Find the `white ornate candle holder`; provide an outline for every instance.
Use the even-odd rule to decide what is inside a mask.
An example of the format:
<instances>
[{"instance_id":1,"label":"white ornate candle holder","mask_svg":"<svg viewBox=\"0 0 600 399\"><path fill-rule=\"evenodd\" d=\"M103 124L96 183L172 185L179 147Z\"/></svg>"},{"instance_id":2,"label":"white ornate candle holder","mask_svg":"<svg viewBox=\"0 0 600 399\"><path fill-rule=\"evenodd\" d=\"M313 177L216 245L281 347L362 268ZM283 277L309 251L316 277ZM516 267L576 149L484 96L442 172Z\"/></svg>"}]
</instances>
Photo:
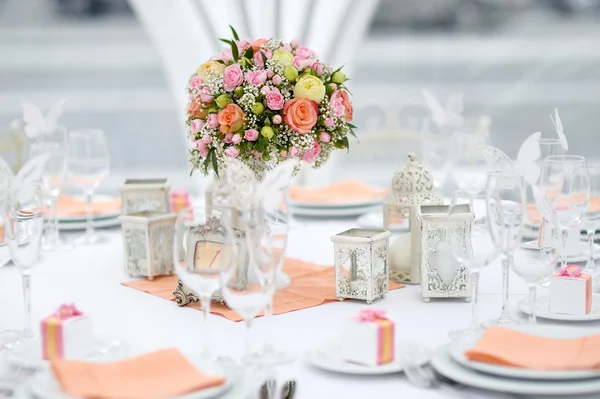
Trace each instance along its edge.
<instances>
[{"instance_id":1,"label":"white ornate candle holder","mask_svg":"<svg viewBox=\"0 0 600 399\"><path fill-rule=\"evenodd\" d=\"M383 205L384 223L384 230L391 230L391 226L408 220L410 232L399 237L390 245L390 278L394 281L411 284L419 284L421 275L419 254L420 250L419 240L420 236L420 224L417 219L419 206L426 204L443 204L443 199L434 188L432 175L412 152L408 157L408 163L394 175L392 182L392 192L385 200Z\"/></svg>"},{"instance_id":2,"label":"white ornate candle holder","mask_svg":"<svg viewBox=\"0 0 600 399\"><path fill-rule=\"evenodd\" d=\"M122 208L122 214L126 215L146 211L150 211L162 213L170 213L170 207L169 191L170 185L168 179L127 179L121 188Z\"/></svg>"},{"instance_id":3,"label":"white ornate candle holder","mask_svg":"<svg viewBox=\"0 0 600 399\"><path fill-rule=\"evenodd\" d=\"M173 265L173 253L174 231L176 215L145 211L127 215L120 216L122 227L125 272L131 276L144 276L151 280L156 276L173 274L174 270Z\"/></svg>"},{"instance_id":4,"label":"white ornate candle holder","mask_svg":"<svg viewBox=\"0 0 600 399\"><path fill-rule=\"evenodd\" d=\"M459 205L462 209L460 213L454 214L452 218L448 218L449 206L445 205L425 205L419 207L418 219L420 223L420 236L418 242L420 249L420 265L422 298L425 302L429 302L431 298L465 298L468 302L471 298L471 283L469 271L459 262L454 258L448 239L448 235L452 234L459 238L461 243L467 248L471 248L471 226L474 219L474 214L469 204Z\"/></svg>"},{"instance_id":5,"label":"white ornate candle holder","mask_svg":"<svg viewBox=\"0 0 600 399\"><path fill-rule=\"evenodd\" d=\"M346 298L365 300L369 305L374 299L383 298L388 291L388 283L389 277L387 261L388 256L390 232L384 230L358 229L351 229L330 237L334 244L336 289L336 297L342 300Z\"/></svg>"}]
</instances>

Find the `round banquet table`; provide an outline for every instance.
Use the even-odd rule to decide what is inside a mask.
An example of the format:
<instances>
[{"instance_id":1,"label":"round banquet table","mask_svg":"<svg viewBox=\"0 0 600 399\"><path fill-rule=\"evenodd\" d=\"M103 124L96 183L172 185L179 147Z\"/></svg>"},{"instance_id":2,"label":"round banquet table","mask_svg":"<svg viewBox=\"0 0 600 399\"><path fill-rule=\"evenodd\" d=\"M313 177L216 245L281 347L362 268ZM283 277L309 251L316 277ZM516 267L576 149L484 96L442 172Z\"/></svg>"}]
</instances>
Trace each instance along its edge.
<instances>
[{"instance_id":1,"label":"round banquet table","mask_svg":"<svg viewBox=\"0 0 600 399\"><path fill-rule=\"evenodd\" d=\"M119 230L100 231L109 239L105 243L52 253L44 253L39 264L32 272L32 313L34 329L42 318L55 311L61 303L74 303L92 318L98 335L127 341L136 352L145 352L167 347L177 347L185 353L199 352L202 336L200 311L189 308L179 308L175 303L120 285L131 279L123 272L121 235ZM385 398L393 396L408 398L431 399L453 397L452 392L445 390L423 389L411 385L402 374L369 377L344 375L324 371L307 364L303 357L310 349L339 336L346 320L355 315L366 304L360 300L330 303L273 317L273 340L277 348L294 353L299 360L277 370L279 380L295 379L297 383L296 399L365 398ZM446 343L448 331L468 327L472 305L461 300L433 300L429 303L422 302L419 286L409 286L389 293L384 299L374 302L373 306L384 310L396 323L396 339L420 343L433 349ZM329 237L356 225L352 220L320 222L296 222L291 232L288 256L327 265L333 265L333 246ZM22 299L19 273L13 266L0 268L0 321L3 328L20 328L22 320ZM219 355L239 358L245 350L245 324L230 321L218 315L211 315L210 322L215 353ZM498 317L501 306L501 266L498 260L481 272L479 307L481 319ZM526 295L526 287L519 277L511 273L510 282L511 301L514 315L525 322L525 316L516 310L516 303ZM252 339L257 348L261 345L266 326L264 318L255 320L252 332ZM490 397L486 392L461 392L460 397ZM590 331L600 331L600 323L579 324ZM552 323L541 319L539 323Z\"/></svg>"}]
</instances>

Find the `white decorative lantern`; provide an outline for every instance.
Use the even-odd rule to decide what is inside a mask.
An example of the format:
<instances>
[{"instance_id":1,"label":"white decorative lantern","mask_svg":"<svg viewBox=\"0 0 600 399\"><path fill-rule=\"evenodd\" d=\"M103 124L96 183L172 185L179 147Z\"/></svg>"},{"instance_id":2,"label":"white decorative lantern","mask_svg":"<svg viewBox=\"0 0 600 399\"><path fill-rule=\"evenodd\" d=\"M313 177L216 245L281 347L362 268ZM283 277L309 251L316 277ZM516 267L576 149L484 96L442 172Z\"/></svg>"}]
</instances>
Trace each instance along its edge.
<instances>
[{"instance_id":1,"label":"white decorative lantern","mask_svg":"<svg viewBox=\"0 0 600 399\"><path fill-rule=\"evenodd\" d=\"M120 216L122 230L125 272L131 276L144 276L152 280L155 276L168 275L174 273L173 260L173 246L176 215L145 211L128 215Z\"/></svg>"},{"instance_id":2,"label":"white decorative lantern","mask_svg":"<svg viewBox=\"0 0 600 399\"><path fill-rule=\"evenodd\" d=\"M463 246L470 252L471 244L471 226L474 219L474 214L469 204L457 206L461 208L459 212L453 214L452 218L448 218L449 206L445 205L424 205L419 207L420 237L419 236L421 285L422 297L425 302L429 302L431 298L464 298L469 302L472 294L470 274L466 267L456 260L452 252L449 241L449 233L459 239Z\"/></svg>"},{"instance_id":3,"label":"white decorative lantern","mask_svg":"<svg viewBox=\"0 0 600 399\"><path fill-rule=\"evenodd\" d=\"M394 225L408 223L410 232L397 237L390 246L390 278L394 281L411 284L420 284L420 266L419 261L420 246L412 244L418 243L420 235L420 225L417 219L418 207L424 204L434 204L439 205L443 204L443 199L434 188L432 175L417 158L415 154L408 154L408 163L401 169L397 171L392 180L392 192L385 200L383 205L384 223L384 230L394 230Z\"/></svg>"},{"instance_id":4,"label":"white decorative lantern","mask_svg":"<svg viewBox=\"0 0 600 399\"><path fill-rule=\"evenodd\" d=\"M346 298L365 300L369 305L374 299L383 298L388 291L388 283L389 277L387 257L388 258L390 232L382 230L360 229L351 229L330 237L334 245L336 288L336 297L342 300Z\"/></svg>"},{"instance_id":5,"label":"white decorative lantern","mask_svg":"<svg viewBox=\"0 0 600 399\"><path fill-rule=\"evenodd\" d=\"M125 215L147 211L163 213L170 213L170 207L169 191L170 185L168 179L127 179L121 188L122 208L122 214Z\"/></svg>"}]
</instances>

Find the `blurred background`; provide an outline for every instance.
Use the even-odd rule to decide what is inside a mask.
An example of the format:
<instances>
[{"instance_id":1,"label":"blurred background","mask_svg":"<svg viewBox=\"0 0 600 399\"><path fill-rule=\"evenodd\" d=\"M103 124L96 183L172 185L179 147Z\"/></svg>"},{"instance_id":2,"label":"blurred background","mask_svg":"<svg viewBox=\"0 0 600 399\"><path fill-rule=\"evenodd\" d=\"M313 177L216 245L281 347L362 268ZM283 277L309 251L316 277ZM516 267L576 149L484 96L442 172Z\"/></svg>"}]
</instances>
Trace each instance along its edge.
<instances>
[{"instance_id":1,"label":"blurred background","mask_svg":"<svg viewBox=\"0 0 600 399\"><path fill-rule=\"evenodd\" d=\"M364 41L353 62L352 81L355 109L367 106L399 106L422 104L421 89L427 88L443 99L456 92L465 93L466 114L491 117L491 143L514 157L520 144L528 134L541 130L547 138L555 135L549 115L558 106L570 144L570 152L593 157L600 140L597 131L600 121L600 0L381 0ZM70 128L100 128L106 131L111 152L113 175L105 187L117 187L125 176L167 176L184 185L187 177L186 142L180 131L177 108L158 52L126 0L0 0L0 130L5 141L10 122L22 116L21 100L29 100L46 110L60 99L69 98L62 121ZM358 113L356 125L364 129L368 115ZM398 167L406 162L403 157L396 162Z\"/></svg>"}]
</instances>

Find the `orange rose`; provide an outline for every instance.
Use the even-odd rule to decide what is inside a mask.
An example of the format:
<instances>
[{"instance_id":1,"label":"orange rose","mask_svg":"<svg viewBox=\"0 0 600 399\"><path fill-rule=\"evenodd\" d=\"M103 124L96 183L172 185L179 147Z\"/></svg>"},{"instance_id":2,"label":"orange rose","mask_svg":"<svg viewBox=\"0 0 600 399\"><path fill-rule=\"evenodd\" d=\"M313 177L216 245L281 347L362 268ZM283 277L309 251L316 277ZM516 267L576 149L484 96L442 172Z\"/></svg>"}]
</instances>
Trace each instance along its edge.
<instances>
[{"instance_id":1,"label":"orange rose","mask_svg":"<svg viewBox=\"0 0 600 399\"><path fill-rule=\"evenodd\" d=\"M259 51L261 45L267 42L267 39L263 38L259 39L258 39L251 43L251 45L254 51L255 52Z\"/></svg>"},{"instance_id":2,"label":"orange rose","mask_svg":"<svg viewBox=\"0 0 600 399\"><path fill-rule=\"evenodd\" d=\"M197 102L195 98L192 98L189 103L188 106L187 113L188 111L188 116L191 118L198 116L202 109L200 103Z\"/></svg>"},{"instance_id":3,"label":"orange rose","mask_svg":"<svg viewBox=\"0 0 600 399\"><path fill-rule=\"evenodd\" d=\"M223 133L231 133L235 132L239 130L243 127L244 123L244 112L238 105L234 104L229 104L217 113L217 120L220 125L220 131Z\"/></svg>"},{"instance_id":4,"label":"orange rose","mask_svg":"<svg viewBox=\"0 0 600 399\"><path fill-rule=\"evenodd\" d=\"M318 106L316 102L311 100L300 98L295 98L285 103L283 110L284 121L298 134L305 134L310 132L317 122L318 116Z\"/></svg>"}]
</instances>

